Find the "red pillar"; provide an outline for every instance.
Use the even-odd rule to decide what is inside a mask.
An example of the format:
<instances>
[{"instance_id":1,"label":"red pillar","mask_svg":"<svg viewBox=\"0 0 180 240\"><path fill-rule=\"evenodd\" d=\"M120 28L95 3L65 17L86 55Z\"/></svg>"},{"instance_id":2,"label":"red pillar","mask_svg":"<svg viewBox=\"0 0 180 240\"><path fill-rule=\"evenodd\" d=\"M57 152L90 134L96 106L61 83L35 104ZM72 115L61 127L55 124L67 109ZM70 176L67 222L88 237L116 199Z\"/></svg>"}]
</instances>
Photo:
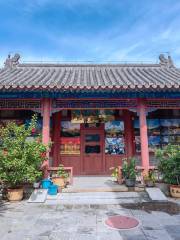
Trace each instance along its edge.
<instances>
[{"instance_id":1,"label":"red pillar","mask_svg":"<svg viewBox=\"0 0 180 240\"><path fill-rule=\"evenodd\" d=\"M134 137L133 130L132 115L130 111L128 110L124 110L123 112L124 118L124 122L125 136L125 140L126 154L128 158L131 157L133 157L134 153Z\"/></svg>"},{"instance_id":2,"label":"red pillar","mask_svg":"<svg viewBox=\"0 0 180 240\"><path fill-rule=\"evenodd\" d=\"M61 122L61 112L56 112L58 113L53 114L53 166L56 167L57 167L59 163L60 149L60 138Z\"/></svg>"},{"instance_id":3,"label":"red pillar","mask_svg":"<svg viewBox=\"0 0 180 240\"><path fill-rule=\"evenodd\" d=\"M51 99L45 98L43 99L42 100L42 113L43 119L42 136L42 141L47 147L50 141L50 123L51 105ZM49 150L46 155L47 155L46 161L45 159L43 163L42 162L41 168L43 172L43 176L44 178L48 178L49 176L48 167L49 169Z\"/></svg>"},{"instance_id":4,"label":"red pillar","mask_svg":"<svg viewBox=\"0 0 180 240\"><path fill-rule=\"evenodd\" d=\"M141 154L142 166L145 172L147 172L149 169L149 157L148 140L147 122L146 117L146 108L144 100L140 99L139 102L138 106L139 112L140 131L141 149Z\"/></svg>"},{"instance_id":5,"label":"red pillar","mask_svg":"<svg viewBox=\"0 0 180 240\"><path fill-rule=\"evenodd\" d=\"M42 142L46 145L48 145L50 141L50 122L51 106L51 99L45 98L42 101L42 110L43 120L42 137Z\"/></svg>"}]
</instances>

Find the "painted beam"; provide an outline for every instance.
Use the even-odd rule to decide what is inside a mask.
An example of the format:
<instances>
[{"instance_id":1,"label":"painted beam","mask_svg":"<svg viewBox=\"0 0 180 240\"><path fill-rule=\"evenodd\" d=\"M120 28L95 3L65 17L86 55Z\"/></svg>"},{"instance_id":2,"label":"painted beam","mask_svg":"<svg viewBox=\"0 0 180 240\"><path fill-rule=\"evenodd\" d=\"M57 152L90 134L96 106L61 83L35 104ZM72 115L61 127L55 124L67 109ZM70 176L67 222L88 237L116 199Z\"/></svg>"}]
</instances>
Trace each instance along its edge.
<instances>
[{"instance_id":1,"label":"painted beam","mask_svg":"<svg viewBox=\"0 0 180 240\"><path fill-rule=\"evenodd\" d=\"M92 98L97 99L102 98L106 99L117 98L152 98L157 99L155 98L170 99L180 99L180 91L174 91L170 89L170 90L163 91L165 90L159 91L140 91L142 92L136 91L119 91L121 90L114 91L110 90L96 91L92 90L86 91L81 90L77 91L62 90L56 91L45 91L47 90L39 91L40 90L35 91L31 90L27 91L17 90L1 91L0 94L0 99L5 98L17 99L22 98L34 98L32 99L41 98L52 98L69 99L70 97L76 99L83 99Z\"/></svg>"}]
</instances>

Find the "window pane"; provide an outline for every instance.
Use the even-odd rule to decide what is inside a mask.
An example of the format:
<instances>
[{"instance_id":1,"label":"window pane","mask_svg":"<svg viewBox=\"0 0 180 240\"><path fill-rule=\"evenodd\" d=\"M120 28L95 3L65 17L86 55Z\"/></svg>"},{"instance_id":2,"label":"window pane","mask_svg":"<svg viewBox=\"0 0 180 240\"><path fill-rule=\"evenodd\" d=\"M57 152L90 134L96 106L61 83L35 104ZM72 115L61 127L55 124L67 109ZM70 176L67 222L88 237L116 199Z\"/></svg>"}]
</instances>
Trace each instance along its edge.
<instances>
[{"instance_id":1,"label":"window pane","mask_svg":"<svg viewBox=\"0 0 180 240\"><path fill-rule=\"evenodd\" d=\"M106 138L105 143L105 153L108 154L124 154L124 138Z\"/></svg>"},{"instance_id":2,"label":"window pane","mask_svg":"<svg viewBox=\"0 0 180 240\"><path fill-rule=\"evenodd\" d=\"M108 154L123 154L125 153L124 138L124 122L122 121L110 121L106 123L105 124L105 131L106 135L105 142L105 153Z\"/></svg>"},{"instance_id":3,"label":"window pane","mask_svg":"<svg viewBox=\"0 0 180 240\"><path fill-rule=\"evenodd\" d=\"M71 121L62 121L61 124L61 137L75 137L80 136L80 124L78 123L71 123Z\"/></svg>"},{"instance_id":4,"label":"window pane","mask_svg":"<svg viewBox=\"0 0 180 240\"><path fill-rule=\"evenodd\" d=\"M85 153L89 154L92 153L100 153L100 145L90 146L92 145L86 145L85 148Z\"/></svg>"},{"instance_id":5,"label":"window pane","mask_svg":"<svg viewBox=\"0 0 180 240\"><path fill-rule=\"evenodd\" d=\"M86 135L85 136L85 141L88 142L100 142L100 135L98 134L88 134Z\"/></svg>"},{"instance_id":6,"label":"window pane","mask_svg":"<svg viewBox=\"0 0 180 240\"><path fill-rule=\"evenodd\" d=\"M60 148L60 153L63 154L70 154L68 155L76 154L80 154L80 124L71 123L71 121L62 121L61 124Z\"/></svg>"},{"instance_id":7,"label":"window pane","mask_svg":"<svg viewBox=\"0 0 180 240\"><path fill-rule=\"evenodd\" d=\"M156 118L158 119L147 119L148 134L148 138L149 152L154 152L157 148L162 147L170 143L175 144L179 144L180 142L180 119L160 119ZM139 119L136 119L134 122L135 143L136 148L136 152L140 152L141 151L140 138Z\"/></svg>"}]
</instances>

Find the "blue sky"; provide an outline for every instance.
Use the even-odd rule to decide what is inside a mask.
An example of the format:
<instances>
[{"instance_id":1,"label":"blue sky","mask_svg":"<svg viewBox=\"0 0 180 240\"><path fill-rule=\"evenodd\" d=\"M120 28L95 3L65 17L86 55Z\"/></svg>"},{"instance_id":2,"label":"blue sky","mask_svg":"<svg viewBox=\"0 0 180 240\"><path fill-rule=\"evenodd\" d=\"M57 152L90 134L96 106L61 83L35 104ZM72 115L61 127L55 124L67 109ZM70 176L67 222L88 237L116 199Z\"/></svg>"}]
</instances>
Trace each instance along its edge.
<instances>
[{"instance_id":1,"label":"blue sky","mask_svg":"<svg viewBox=\"0 0 180 240\"><path fill-rule=\"evenodd\" d=\"M93 61L97 62L105 61L109 62L118 61L127 61L129 62L140 61L144 62L149 61L157 62L159 53L166 52L170 52L176 65L180 66L180 0L0 0L0 66L3 63L8 53L20 52L23 61Z\"/></svg>"}]
</instances>

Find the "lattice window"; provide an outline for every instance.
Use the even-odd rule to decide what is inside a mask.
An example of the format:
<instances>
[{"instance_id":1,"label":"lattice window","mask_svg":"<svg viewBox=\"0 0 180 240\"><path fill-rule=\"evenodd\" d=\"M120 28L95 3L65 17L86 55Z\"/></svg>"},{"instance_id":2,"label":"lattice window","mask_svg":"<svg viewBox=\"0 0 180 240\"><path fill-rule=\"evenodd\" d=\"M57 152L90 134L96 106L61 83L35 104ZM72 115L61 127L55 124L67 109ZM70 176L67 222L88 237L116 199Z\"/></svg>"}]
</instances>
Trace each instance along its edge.
<instances>
[{"instance_id":1,"label":"lattice window","mask_svg":"<svg viewBox=\"0 0 180 240\"><path fill-rule=\"evenodd\" d=\"M93 109L106 108L104 109L112 108L121 109L136 108L137 106L137 101L133 99L132 100L124 99L122 100L55 100L53 104L53 108L57 109L64 109L62 108L69 109L77 109L75 108L82 109L86 108L89 109Z\"/></svg>"},{"instance_id":2,"label":"lattice window","mask_svg":"<svg viewBox=\"0 0 180 240\"><path fill-rule=\"evenodd\" d=\"M150 108L168 109L180 109L180 100L178 99L171 99L169 100L147 100L146 103L147 107Z\"/></svg>"},{"instance_id":3,"label":"lattice window","mask_svg":"<svg viewBox=\"0 0 180 240\"><path fill-rule=\"evenodd\" d=\"M18 99L20 100L16 99L2 99L4 100L0 100L0 109L40 109L41 107L41 101L39 100L26 100Z\"/></svg>"}]
</instances>

